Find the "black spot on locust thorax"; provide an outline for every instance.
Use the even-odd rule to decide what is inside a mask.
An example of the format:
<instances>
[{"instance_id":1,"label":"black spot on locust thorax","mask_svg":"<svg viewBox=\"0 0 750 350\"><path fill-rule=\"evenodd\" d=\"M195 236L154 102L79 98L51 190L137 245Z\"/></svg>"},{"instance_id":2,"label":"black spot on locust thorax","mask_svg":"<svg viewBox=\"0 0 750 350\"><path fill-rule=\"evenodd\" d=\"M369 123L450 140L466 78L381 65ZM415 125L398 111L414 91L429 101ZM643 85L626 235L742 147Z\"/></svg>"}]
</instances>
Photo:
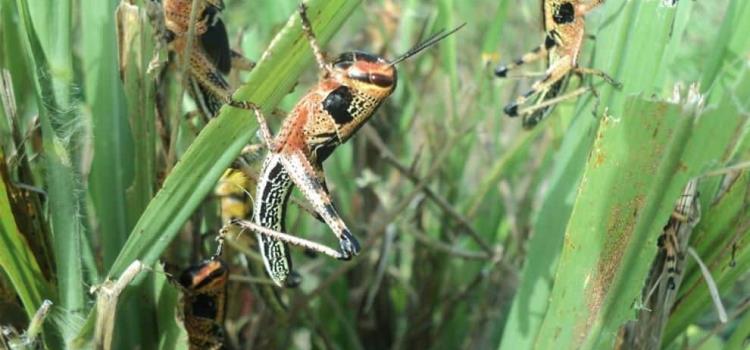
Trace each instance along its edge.
<instances>
[{"instance_id":1,"label":"black spot on locust thorax","mask_svg":"<svg viewBox=\"0 0 750 350\"><path fill-rule=\"evenodd\" d=\"M566 2L559 5L555 10L553 14L553 19L555 23L560 24L564 24L573 22L575 18L575 10L573 4L570 2Z\"/></svg>"},{"instance_id":2,"label":"black spot on locust thorax","mask_svg":"<svg viewBox=\"0 0 750 350\"><path fill-rule=\"evenodd\" d=\"M342 85L337 88L330 93L329 94L322 103L324 108L335 120L336 124L341 125L349 123L354 119L349 110L354 98L350 88Z\"/></svg>"}]
</instances>

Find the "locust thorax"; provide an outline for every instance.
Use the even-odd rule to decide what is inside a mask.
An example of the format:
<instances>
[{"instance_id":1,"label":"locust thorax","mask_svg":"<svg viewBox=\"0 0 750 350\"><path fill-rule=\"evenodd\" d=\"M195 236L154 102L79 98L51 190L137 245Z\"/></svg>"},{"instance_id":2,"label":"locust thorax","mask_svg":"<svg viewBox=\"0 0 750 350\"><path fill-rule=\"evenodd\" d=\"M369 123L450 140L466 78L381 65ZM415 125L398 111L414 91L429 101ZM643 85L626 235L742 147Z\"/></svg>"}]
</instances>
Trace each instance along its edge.
<instances>
[{"instance_id":1,"label":"locust thorax","mask_svg":"<svg viewBox=\"0 0 750 350\"><path fill-rule=\"evenodd\" d=\"M377 98L382 99L390 95L395 89L397 82L397 75L395 67L390 64L387 60L381 57L363 52L347 52L340 55L332 64L332 77L339 83Z\"/></svg>"}]
</instances>

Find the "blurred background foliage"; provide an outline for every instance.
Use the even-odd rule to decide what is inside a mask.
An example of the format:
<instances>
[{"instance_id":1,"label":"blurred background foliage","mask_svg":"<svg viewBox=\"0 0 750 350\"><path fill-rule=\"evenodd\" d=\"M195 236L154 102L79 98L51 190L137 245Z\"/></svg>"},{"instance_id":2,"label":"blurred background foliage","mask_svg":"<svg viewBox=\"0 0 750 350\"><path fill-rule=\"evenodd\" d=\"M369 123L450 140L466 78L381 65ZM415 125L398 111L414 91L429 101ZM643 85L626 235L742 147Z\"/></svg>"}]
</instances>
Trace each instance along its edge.
<instances>
[{"instance_id":1,"label":"blurred background foliage","mask_svg":"<svg viewBox=\"0 0 750 350\"><path fill-rule=\"evenodd\" d=\"M538 45L543 40L538 1L318 0L310 3L316 32L331 55L355 49L394 57L431 32L468 22L455 36L399 67L399 87L363 130L325 162L328 184L343 217L363 244L363 253L348 263L310 256L293 247L294 262L303 279L300 288L274 291L257 267L251 234L233 238L224 257L232 266L225 333L233 348L362 349L697 348L746 349L750 335L749 290L750 181L744 167L750 159L750 73L750 3L743 0L690 1L610 0L587 17L588 35L579 64L602 69L624 84L621 90L587 78L597 91L558 105L550 117L530 132L502 114L502 107L531 84L531 79L495 79L491 70ZM50 349L92 347L97 307L89 286L110 286L136 258L148 267L121 295L114 327L113 349L186 348L185 333L175 318L179 292L167 282L158 260L186 266L212 254L221 220L214 185L245 144L256 141L254 118L244 111L226 109L207 125L189 114L196 106L181 89L180 68L166 63L167 53L155 49L147 1L0 0L0 68L3 72L0 129L0 324L18 333L3 333L3 344L43 343ZM225 20L233 47L257 61L281 30L273 51L252 73L229 77L240 89L237 96L262 104L275 131L283 118L269 113L276 107L287 112L318 78L308 47L296 24L282 31L298 7L295 1L226 0ZM689 179L697 179L701 212L688 242L711 274L717 297L712 297L704 274L690 253L680 253L681 282L674 291L651 284L665 256L656 243ZM335 247L330 230L293 204L287 213L288 231ZM45 298L54 302L39 338L32 319ZM119 7L131 40L118 52L115 12ZM655 308L652 299L674 292L674 307ZM720 321L715 304L720 300L727 312L726 322ZM147 70L156 53L164 72ZM162 104L163 116L156 113L156 101Z\"/></svg>"}]
</instances>

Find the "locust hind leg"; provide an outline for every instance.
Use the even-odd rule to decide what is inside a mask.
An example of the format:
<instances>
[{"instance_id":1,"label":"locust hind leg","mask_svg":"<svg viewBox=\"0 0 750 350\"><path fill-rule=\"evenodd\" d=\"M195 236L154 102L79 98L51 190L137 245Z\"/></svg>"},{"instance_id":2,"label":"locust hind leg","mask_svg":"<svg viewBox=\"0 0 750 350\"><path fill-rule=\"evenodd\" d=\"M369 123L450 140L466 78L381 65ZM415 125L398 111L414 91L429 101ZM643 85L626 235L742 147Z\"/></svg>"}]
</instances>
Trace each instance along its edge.
<instances>
[{"instance_id":1,"label":"locust hind leg","mask_svg":"<svg viewBox=\"0 0 750 350\"><path fill-rule=\"evenodd\" d=\"M544 42L539 46L530 51L514 61L514 62L507 65L499 65L495 70L494 74L498 77L505 78L508 72L515 69L520 66L539 60L543 58L547 55L549 49L553 47L555 44L554 38L553 40L551 36L546 36Z\"/></svg>"},{"instance_id":2,"label":"locust hind leg","mask_svg":"<svg viewBox=\"0 0 750 350\"><path fill-rule=\"evenodd\" d=\"M680 250L680 246L677 240L677 232L675 227L670 227L668 226L658 241L659 247L663 249L665 253L665 265L667 280L667 286L669 290L674 290L676 287L676 280L681 272L678 266L679 261L684 260L684 253Z\"/></svg>"},{"instance_id":3,"label":"locust hind leg","mask_svg":"<svg viewBox=\"0 0 750 350\"><path fill-rule=\"evenodd\" d=\"M522 124L525 129L530 129L534 127L545 118L546 118L549 113L551 106L555 105L562 102L573 99L591 90L589 87L582 87L568 93L561 95L556 95L553 97L549 96L549 93L539 100L539 102L532 106L520 110L518 113L522 116L523 120Z\"/></svg>"},{"instance_id":4,"label":"locust hind leg","mask_svg":"<svg viewBox=\"0 0 750 350\"><path fill-rule=\"evenodd\" d=\"M284 251L288 250L285 245L288 244L304 248L309 250L327 255L333 258L345 260L340 252L326 246L291 234L270 229L248 220L233 220L228 225L237 225L243 228L253 231L263 237L267 237L275 241L283 242ZM290 269L285 272L284 278L276 278L272 274L272 278L280 286L285 283L284 281L291 272ZM281 260L277 258L268 259L268 253L262 252L264 257L264 261L268 262ZM261 244L266 240L260 238ZM271 241L270 244L276 244ZM275 269L269 269L270 272ZM284 260L291 261L285 258ZM278 247L283 247L279 245Z\"/></svg>"},{"instance_id":5,"label":"locust hind leg","mask_svg":"<svg viewBox=\"0 0 750 350\"><path fill-rule=\"evenodd\" d=\"M546 117L551 106L577 97L587 92L591 92L594 96L596 100L592 113L598 110L599 98L597 91L592 84L586 87L581 87L562 95L558 95L560 89L564 89L562 82L568 78L564 78L551 86L549 90L541 94L543 97L539 99L537 103L530 107L519 110L518 114L523 116L523 126L528 129L532 128ZM591 75L599 77L619 90L623 85L612 78L601 70L589 68L582 68L576 67L571 71L575 74L583 81L585 75Z\"/></svg>"},{"instance_id":6,"label":"locust hind leg","mask_svg":"<svg viewBox=\"0 0 750 350\"><path fill-rule=\"evenodd\" d=\"M539 95L543 95L568 74L570 73L573 68L570 58L566 58L559 61L548 69L546 75L543 79L536 81L526 93L516 98L516 100L505 106L503 110L509 117L516 117L520 115L519 110L519 106L523 105L526 101L535 96Z\"/></svg>"},{"instance_id":7,"label":"locust hind leg","mask_svg":"<svg viewBox=\"0 0 750 350\"><path fill-rule=\"evenodd\" d=\"M358 255L360 249L360 245L336 210L326 189L323 181L321 181L317 168L300 151L283 152L282 158L282 162L290 177L303 194L306 199L310 202L315 210L332 230L339 240L341 250L338 259L347 260L354 256Z\"/></svg>"}]
</instances>

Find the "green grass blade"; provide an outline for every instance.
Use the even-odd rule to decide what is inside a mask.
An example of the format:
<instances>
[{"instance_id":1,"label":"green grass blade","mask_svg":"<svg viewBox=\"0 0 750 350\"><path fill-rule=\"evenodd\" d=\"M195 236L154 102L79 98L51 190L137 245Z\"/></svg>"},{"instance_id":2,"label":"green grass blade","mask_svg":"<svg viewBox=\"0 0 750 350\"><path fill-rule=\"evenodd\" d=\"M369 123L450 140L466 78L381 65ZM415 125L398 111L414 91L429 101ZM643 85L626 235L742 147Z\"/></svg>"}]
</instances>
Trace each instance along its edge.
<instances>
[{"instance_id":1,"label":"green grass blade","mask_svg":"<svg viewBox=\"0 0 750 350\"><path fill-rule=\"evenodd\" d=\"M136 221L152 197L156 173L155 166L155 110L154 105L143 101L155 101L154 94L155 87L153 74L147 74L147 69L153 54L154 38L147 14L147 6L135 6L123 1L115 10L116 4L111 2L87 1L82 10L84 30L83 41L89 54L82 59L86 70L87 101L92 108L94 145L96 150L89 179L91 196L97 216L97 231L108 237L101 241L104 271L109 269L119 253ZM117 343L124 348L155 342L157 329L153 327L128 327L129 324L147 324L153 321L153 302L145 298L138 300L123 300L115 328ZM118 71L118 48L115 41L108 39L116 36L116 19L122 20L123 40L124 60L122 73Z\"/></svg>"},{"instance_id":2,"label":"green grass blade","mask_svg":"<svg viewBox=\"0 0 750 350\"><path fill-rule=\"evenodd\" d=\"M633 309L656 250L655 240L671 212L675 201L687 180L721 157L728 144L731 134L740 126L738 116L728 116L720 121L725 126L720 135L711 135L705 130L717 130L717 118L699 118L700 108L690 104L683 108L663 103L631 99L621 120L607 119L601 126L587 164L566 232L565 242L556 275L549 308L535 345L545 348L555 344L568 348L592 348L611 347L623 322L633 316Z\"/></svg>"},{"instance_id":3,"label":"green grass blade","mask_svg":"<svg viewBox=\"0 0 750 350\"><path fill-rule=\"evenodd\" d=\"M159 346L159 350L183 350L187 349L187 334L182 324L179 324L176 316L181 306L178 300L180 300L177 289L170 285L167 279L162 266L157 266L157 273L154 277L153 299L157 301L158 308L156 317L160 332L159 331L160 338L158 342Z\"/></svg>"},{"instance_id":4,"label":"green grass blade","mask_svg":"<svg viewBox=\"0 0 750 350\"><path fill-rule=\"evenodd\" d=\"M23 50L25 39L19 30L12 30L9 28L1 28L0 50L2 50L2 56L0 56L0 67L7 70L12 74L13 80L13 88L15 95L17 106L26 106L29 100L33 98L33 82L32 70L29 66L29 62L25 60L24 55L17 54ZM0 20L3 23L18 23L18 17L14 0L2 0L0 3Z\"/></svg>"},{"instance_id":5,"label":"green grass blade","mask_svg":"<svg viewBox=\"0 0 750 350\"><path fill-rule=\"evenodd\" d=\"M741 57L746 54L746 49L750 44L750 38L742 33L747 33L750 28L750 3L742 0L732 0L728 8L720 30L716 38L713 40L714 46L709 52L712 53L711 57L703 71L703 76L701 80L701 85L703 89L708 89L713 85L714 81L719 75L721 70L725 65L730 64L742 59Z\"/></svg>"},{"instance_id":6,"label":"green grass blade","mask_svg":"<svg viewBox=\"0 0 750 350\"><path fill-rule=\"evenodd\" d=\"M747 340L750 336L750 312L745 312L738 324L727 341L725 345L727 350L737 350L746 349Z\"/></svg>"},{"instance_id":7,"label":"green grass blade","mask_svg":"<svg viewBox=\"0 0 750 350\"><path fill-rule=\"evenodd\" d=\"M66 110L59 105L54 92L55 79L51 73L49 64L34 29L26 1L18 0L17 5L26 35L26 54L35 69L37 104L40 108L40 118L42 134L42 141L45 152L44 157L49 208L57 270L59 297L55 310L64 310L63 319L59 322L64 337L69 338L72 333L73 320L80 318L85 307L84 299L85 295L81 264L81 240L83 236L83 227L80 220L79 193L80 180L74 168L75 160L67 148L69 139L76 131L67 128L74 127L61 118L60 111Z\"/></svg>"},{"instance_id":8,"label":"green grass blade","mask_svg":"<svg viewBox=\"0 0 750 350\"><path fill-rule=\"evenodd\" d=\"M459 80L457 70L457 52L456 48L457 40L454 36L446 38L441 44L440 49L443 59L443 68L448 73L450 88L450 104L447 106L452 113L446 116L453 120L458 117L458 97L460 93L459 86ZM453 0L442 0L438 2L439 10L439 16L436 23L442 28L448 30L460 24L454 18L455 6Z\"/></svg>"},{"instance_id":9,"label":"green grass blade","mask_svg":"<svg viewBox=\"0 0 750 350\"><path fill-rule=\"evenodd\" d=\"M60 107L66 108L58 111L58 118L71 118L75 116L70 107L74 99L73 92L74 73L73 64L73 31L72 0L37 0L26 3L34 26L36 35L40 43L40 48L46 58L54 94Z\"/></svg>"},{"instance_id":10,"label":"green grass blade","mask_svg":"<svg viewBox=\"0 0 750 350\"><path fill-rule=\"evenodd\" d=\"M528 258L521 273L521 283L516 293L503 334L503 338L500 349L531 349L535 340L548 306L553 277L563 241L565 226L560 224L568 221L572 208L571 198L580 179L592 138L587 131L590 121L579 117L575 122L555 157L557 161L550 177L550 189L534 223L534 228L539 233L532 236L529 243Z\"/></svg>"},{"instance_id":11,"label":"green grass blade","mask_svg":"<svg viewBox=\"0 0 750 350\"><path fill-rule=\"evenodd\" d=\"M81 4L82 45L86 55L82 55L82 63L85 73L86 103L91 110L94 154L89 177L89 186L98 225L94 230L102 233L106 232L106 239L101 241L104 268L111 266L125 241L132 226L127 221L126 189L132 181L133 167L133 144L130 133L130 126L126 117L125 103L121 83L118 78L118 66L116 41L114 16L116 3L109 1L85 0ZM142 143L148 143L149 137L141 137ZM148 100L144 99L139 104L145 107Z\"/></svg>"},{"instance_id":12,"label":"green grass blade","mask_svg":"<svg viewBox=\"0 0 750 350\"><path fill-rule=\"evenodd\" d=\"M127 103L128 119L132 128L132 140L140 140L132 146L132 164L133 178L127 183L128 229L132 228L152 198L156 187L156 126L156 111L150 104L145 104L141 101L155 101L156 88L154 83L154 77L148 74L147 70L154 53L154 34L147 15L142 6L136 25L139 33L131 44L135 49L130 58L131 64L126 68L124 85ZM125 151L125 155L131 155Z\"/></svg>"}]
</instances>

